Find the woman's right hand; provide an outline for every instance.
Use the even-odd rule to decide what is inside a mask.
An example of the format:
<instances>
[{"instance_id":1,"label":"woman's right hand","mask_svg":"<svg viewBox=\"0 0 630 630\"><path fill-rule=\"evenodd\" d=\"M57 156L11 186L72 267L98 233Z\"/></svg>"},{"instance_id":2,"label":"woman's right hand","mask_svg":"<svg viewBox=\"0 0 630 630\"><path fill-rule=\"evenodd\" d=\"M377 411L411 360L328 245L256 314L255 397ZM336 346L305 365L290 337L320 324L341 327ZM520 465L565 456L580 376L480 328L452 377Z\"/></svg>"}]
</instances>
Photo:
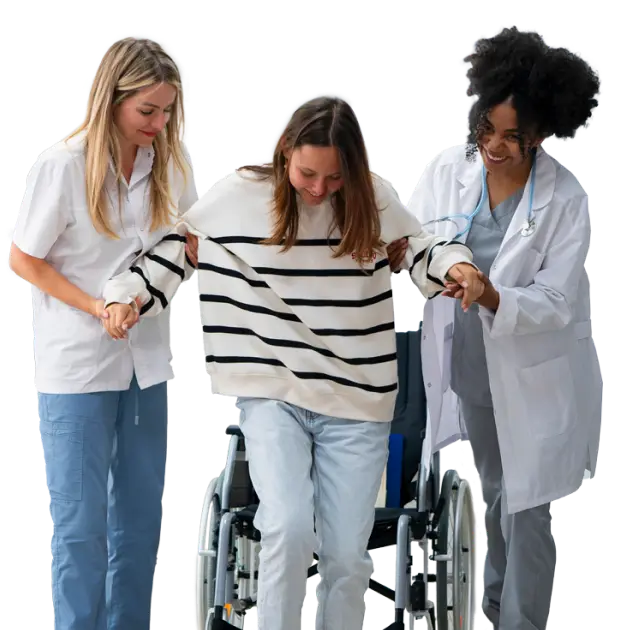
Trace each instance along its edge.
<instances>
[{"instance_id":1,"label":"woman's right hand","mask_svg":"<svg viewBox=\"0 0 630 630\"><path fill-rule=\"evenodd\" d=\"M136 324L139 318L139 305L137 299L134 303L130 304L113 303L106 308L107 318L103 320L103 325L110 336L115 339L126 339L128 331Z\"/></svg>"},{"instance_id":2,"label":"woman's right hand","mask_svg":"<svg viewBox=\"0 0 630 630\"><path fill-rule=\"evenodd\" d=\"M399 272L407 250L408 245L408 241L405 237L389 244L387 248L388 259L391 271L395 273Z\"/></svg>"}]
</instances>

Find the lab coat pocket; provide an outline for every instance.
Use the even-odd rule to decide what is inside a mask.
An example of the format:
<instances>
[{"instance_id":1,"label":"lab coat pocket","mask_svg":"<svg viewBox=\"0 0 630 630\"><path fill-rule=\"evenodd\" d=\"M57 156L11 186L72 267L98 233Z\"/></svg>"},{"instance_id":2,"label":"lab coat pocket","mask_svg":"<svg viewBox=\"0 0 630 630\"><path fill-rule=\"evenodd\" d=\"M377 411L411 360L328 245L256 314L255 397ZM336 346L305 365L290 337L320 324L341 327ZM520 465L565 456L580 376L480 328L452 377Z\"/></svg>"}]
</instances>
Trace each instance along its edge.
<instances>
[{"instance_id":1,"label":"lab coat pocket","mask_svg":"<svg viewBox=\"0 0 630 630\"><path fill-rule=\"evenodd\" d=\"M541 439L552 438L563 434L570 430L571 426L576 420L576 407L575 390L572 373L568 356L564 355L533 366L521 369L521 385L525 401L525 407L529 425L534 436Z\"/></svg>"},{"instance_id":2,"label":"lab coat pocket","mask_svg":"<svg viewBox=\"0 0 630 630\"><path fill-rule=\"evenodd\" d=\"M451 383L451 375L452 353L454 329L453 323L449 323L444 329L444 341L443 345L444 351L442 359L442 393L446 392L449 388Z\"/></svg>"}]
</instances>

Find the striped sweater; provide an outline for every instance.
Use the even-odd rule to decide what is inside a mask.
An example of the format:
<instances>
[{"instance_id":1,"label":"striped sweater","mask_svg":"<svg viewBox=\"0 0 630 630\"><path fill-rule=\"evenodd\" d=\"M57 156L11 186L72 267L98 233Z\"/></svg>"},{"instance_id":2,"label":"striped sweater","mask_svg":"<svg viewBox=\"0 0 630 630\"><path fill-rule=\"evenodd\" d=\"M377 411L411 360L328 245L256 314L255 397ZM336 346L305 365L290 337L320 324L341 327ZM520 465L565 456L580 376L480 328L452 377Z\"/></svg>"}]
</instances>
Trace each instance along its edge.
<instances>
[{"instance_id":1,"label":"striped sweater","mask_svg":"<svg viewBox=\"0 0 630 630\"><path fill-rule=\"evenodd\" d=\"M142 301L141 317L154 316L167 306L182 281L194 273L185 253L185 233L189 231L199 237L198 287L207 367L215 393L231 396L272 398L282 400L324 415L358 420L388 421L392 418L397 388L397 370L391 275L385 252L360 265L356 253L335 259L331 255L340 238L339 232L331 229L334 211L328 202L316 207L300 206L298 242L284 254L278 247L261 244L271 234L272 183L260 181L249 174L233 173L212 187L183 217L182 223L151 250L138 257L131 268L107 282L103 296L107 305L114 302L128 303L138 295ZM452 264L472 261L472 253L461 243L449 243L426 232L411 213L405 209L391 185L376 176L374 182L377 202L381 212L381 238L386 244L403 237L410 239L405 266L418 288L427 299L442 291L445 277Z\"/></svg>"}]
</instances>

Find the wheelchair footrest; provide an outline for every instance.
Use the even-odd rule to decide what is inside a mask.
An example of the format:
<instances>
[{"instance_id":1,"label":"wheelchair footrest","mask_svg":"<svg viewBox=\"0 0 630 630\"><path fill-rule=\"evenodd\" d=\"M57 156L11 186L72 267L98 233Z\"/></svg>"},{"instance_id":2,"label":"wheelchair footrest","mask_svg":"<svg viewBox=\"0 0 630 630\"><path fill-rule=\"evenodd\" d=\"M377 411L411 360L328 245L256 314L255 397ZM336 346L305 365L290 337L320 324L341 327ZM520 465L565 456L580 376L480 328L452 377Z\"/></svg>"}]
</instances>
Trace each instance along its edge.
<instances>
[{"instance_id":1,"label":"wheelchair footrest","mask_svg":"<svg viewBox=\"0 0 630 630\"><path fill-rule=\"evenodd\" d=\"M384 629L386 630L405 630L405 627L404 622L395 622L388 627Z\"/></svg>"},{"instance_id":2,"label":"wheelchair footrest","mask_svg":"<svg viewBox=\"0 0 630 630\"><path fill-rule=\"evenodd\" d=\"M212 621L211 630L238 630L237 626L231 624L219 617L218 619L216 615Z\"/></svg>"}]
</instances>

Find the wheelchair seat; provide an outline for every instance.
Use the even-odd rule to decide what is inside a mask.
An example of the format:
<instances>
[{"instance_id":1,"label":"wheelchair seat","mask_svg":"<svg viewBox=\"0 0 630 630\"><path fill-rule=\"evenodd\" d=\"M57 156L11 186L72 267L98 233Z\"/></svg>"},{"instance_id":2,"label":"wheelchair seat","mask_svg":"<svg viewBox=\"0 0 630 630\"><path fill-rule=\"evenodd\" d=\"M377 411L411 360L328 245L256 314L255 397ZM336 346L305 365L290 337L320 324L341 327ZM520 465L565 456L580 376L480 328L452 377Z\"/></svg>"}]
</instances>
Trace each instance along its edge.
<instances>
[{"instance_id":1,"label":"wheelchair seat","mask_svg":"<svg viewBox=\"0 0 630 630\"><path fill-rule=\"evenodd\" d=\"M415 509L395 508L376 508L373 530L369 542L368 549L372 550L395 545L397 537L397 528L400 517L404 515L409 517L413 538L418 540L422 538L426 530L428 517L426 512L419 512ZM254 519L259 504L251 504L235 513L235 521L242 535L246 535L257 542L260 540L260 536L254 525Z\"/></svg>"}]
</instances>

